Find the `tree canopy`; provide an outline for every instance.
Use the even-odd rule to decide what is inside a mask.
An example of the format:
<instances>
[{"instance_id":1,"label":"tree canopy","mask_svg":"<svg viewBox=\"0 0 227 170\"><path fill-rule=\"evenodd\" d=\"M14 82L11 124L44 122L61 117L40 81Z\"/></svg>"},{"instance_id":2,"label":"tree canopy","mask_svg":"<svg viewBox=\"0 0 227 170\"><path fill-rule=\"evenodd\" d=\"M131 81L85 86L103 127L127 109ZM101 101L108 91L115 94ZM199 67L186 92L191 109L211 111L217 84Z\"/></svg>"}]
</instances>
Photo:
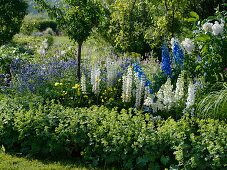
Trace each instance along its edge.
<instances>
[{"instance_id":1,"label":"tree canopy","mask_svg":"<svg viewBox=\"0 0 227 170\"><path fill-rule=\"evenodd\" d=\"M27 3L23 0L0 0L0 45L2 45L8 42L12 39L14 35L20 31L20 28L24 17L27 13L27 7L28 7Z\"/></svg>"},{"instance_id":2,"label":"tree canopy","mask_svg":"<svg viewBox=\"0 0 227 170\"><path fill-rule=\"evenodd\" d=\"M93 28L97 26L98 26L99 23L101 19L102 14L102 11L99 5L100 4L95 1L91 0L62 0L61 3L62 4L52 5L44 0L35 0L41 7L41 9L45 9L51 17L55 17L56 20L59 24L65 31L71 40L78 43L78 71L77 75L80 80L80 67L81 53L81 49L83 42L87 40L91 33Z\"/></svg>"}]
</instances>

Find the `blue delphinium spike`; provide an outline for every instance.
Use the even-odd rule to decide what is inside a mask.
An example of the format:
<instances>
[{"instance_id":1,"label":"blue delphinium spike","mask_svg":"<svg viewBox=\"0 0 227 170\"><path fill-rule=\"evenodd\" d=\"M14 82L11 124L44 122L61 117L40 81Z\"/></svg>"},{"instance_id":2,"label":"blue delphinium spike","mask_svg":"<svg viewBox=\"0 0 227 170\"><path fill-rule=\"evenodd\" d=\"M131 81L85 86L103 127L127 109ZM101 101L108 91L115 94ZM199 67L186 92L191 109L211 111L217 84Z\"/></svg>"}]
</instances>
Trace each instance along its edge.
<instances>
[{"instance_id":1,"label":"blue delphinium spike","mask_svg":"<svg viewBox=\"0 0 227 170\"><path fill-rule=\"evenodd\" d=\"M182 49L177 41L174 41L173 50L173 55L175 62L177 65L182 64L183 64L184 58L184 54Z\"/></svg>"},{"instance_id":2,"label":"blue delphinium spike","mask_svg":"<svg viewBox=\"0 0 227 170\"><path fill-rule=\"evenodd\" d=\"M171 65L170 56L168 48L166 43L163 43L162 48L162 69L166 75L170 75L172 74Z\"/></svg>"}]
</instances>

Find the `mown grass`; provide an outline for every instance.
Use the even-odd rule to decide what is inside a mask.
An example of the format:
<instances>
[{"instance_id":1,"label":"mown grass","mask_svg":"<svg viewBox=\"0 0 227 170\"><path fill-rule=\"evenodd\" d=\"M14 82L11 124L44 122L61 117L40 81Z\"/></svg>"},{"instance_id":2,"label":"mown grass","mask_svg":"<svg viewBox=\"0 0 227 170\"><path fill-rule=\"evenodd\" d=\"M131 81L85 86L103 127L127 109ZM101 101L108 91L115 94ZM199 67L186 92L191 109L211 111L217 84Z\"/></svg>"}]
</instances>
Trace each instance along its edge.
<instances>
[{"instance_id":1,"label":"mown grass","mask_svg":"<svg viewBox=\"0 0 227 170\"><path fill-rule=\"evenodd\" d=\"M88 166L79 162L76 162L74 163L70 161L59 161L41 160L32 159L30 158L20 157L13 155L8 154L1 152L0 153L0 170L7 170L12 169L12 170L16 169L21 170L21 169L26 170L85 170L96 169L92 167L88 165Z\"/></svg>"}]
</instances>

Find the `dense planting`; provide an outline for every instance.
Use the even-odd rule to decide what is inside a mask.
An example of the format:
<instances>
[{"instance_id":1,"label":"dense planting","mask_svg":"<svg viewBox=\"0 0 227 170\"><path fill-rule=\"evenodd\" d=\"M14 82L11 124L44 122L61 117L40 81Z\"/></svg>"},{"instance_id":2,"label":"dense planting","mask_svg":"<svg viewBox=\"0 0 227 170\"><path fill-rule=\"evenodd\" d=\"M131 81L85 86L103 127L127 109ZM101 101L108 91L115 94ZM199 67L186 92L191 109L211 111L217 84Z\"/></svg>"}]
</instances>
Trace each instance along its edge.
<instances>
[{"instance_id":1,"label":"dense planting","mask_svg":"<svg viewBox=\"0 0 227 170\"><path fill-rule=\"evenodd\" d=\"M114 167L124 169L225 169L227 160L226 148L227 138L227 102L226 11L222 11L226 6L222 0L209 0L214 3L203 5L205 1L187 0L134 1L124 0L62 0L58 0L54 3L50 0L33 0L29 4L36 2L39 10L46 10L49 16L45 13L26 16L20 34L15 35L13 41L9 42L13 35L18 31L25 13L20 13L15 30L9 28L5 21L0 27L4 31L0 37L0 152L11 152L43 158L65 158L76 159L94 166ZM210 10L210 17L200 9L201 5L205 10L218 4L220 8ZM13 3L3 0L6 5L0 6L0 12ZM8 23L13 17L14 11L5 14ZM24 0L14 0L25 5Z\"/></svg>"},{"instance_id":2,"label":"dense planting","mask_svg":"<svg viewBox=\"0 0 227 170\"><path fill-rule=\"evenodd\" d=\"M1 100L0 131L0 142L6 149L33 155L52 155L71 156L76 157L80 156L95 165L102 164L113 165L128 169L133 167L138 168L153 168L160 169L173 167L186 168L200 168L217 169L226 167L227 156L226 152L227 128L226 123L217 120L207 119L209 120L192 119L187 116L183 117L180 121L176 121L171 118L165 121L159 119L149 114L144 114L130 110L122 110L120 113L115 110L109 110L104 107L100 107L94 106L90 108L76 109L62 107L61 105L48 102L42 106L38 104L45 102L41 98L33 96L33 102L22 103L18 101L32 100L27 98L22 98L12 99L5 97Z\"/></svg>"}]
</instances>

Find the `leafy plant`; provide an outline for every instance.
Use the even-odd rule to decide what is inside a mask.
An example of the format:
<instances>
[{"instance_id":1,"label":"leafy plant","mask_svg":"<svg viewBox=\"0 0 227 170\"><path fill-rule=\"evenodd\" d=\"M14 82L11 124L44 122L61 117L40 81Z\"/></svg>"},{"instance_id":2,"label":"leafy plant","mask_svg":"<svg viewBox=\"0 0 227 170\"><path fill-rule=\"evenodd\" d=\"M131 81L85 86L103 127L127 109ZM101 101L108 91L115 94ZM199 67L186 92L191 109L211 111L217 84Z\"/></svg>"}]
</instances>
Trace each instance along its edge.
<instances>
[{"instance_id":1,"label":"leafy plant","mask_svg":"<svg viewBox=\"0 0 227 170\"><path fill-rule=\"evenodd\" d=\"M20 28L22 24L23 19L26 14L26 10L28 6L26 2L23 0L1 0L0 3L0 42L0 46L12 40L13 36L20 31Z\"/></svg>"},{"instance_id":2,"label":"leafy plant","mask_svg":"<svg viewBox=\"0 0 227 170\"><path fill-rule=\"evenodd\" d=\"M227 120L227 88L225 85L221 90L213 91L207 94L206 95L205 97L200 100L197 106L197 116L204 119L211 118L223 120Z\"/></svg>"}]
</instances>

